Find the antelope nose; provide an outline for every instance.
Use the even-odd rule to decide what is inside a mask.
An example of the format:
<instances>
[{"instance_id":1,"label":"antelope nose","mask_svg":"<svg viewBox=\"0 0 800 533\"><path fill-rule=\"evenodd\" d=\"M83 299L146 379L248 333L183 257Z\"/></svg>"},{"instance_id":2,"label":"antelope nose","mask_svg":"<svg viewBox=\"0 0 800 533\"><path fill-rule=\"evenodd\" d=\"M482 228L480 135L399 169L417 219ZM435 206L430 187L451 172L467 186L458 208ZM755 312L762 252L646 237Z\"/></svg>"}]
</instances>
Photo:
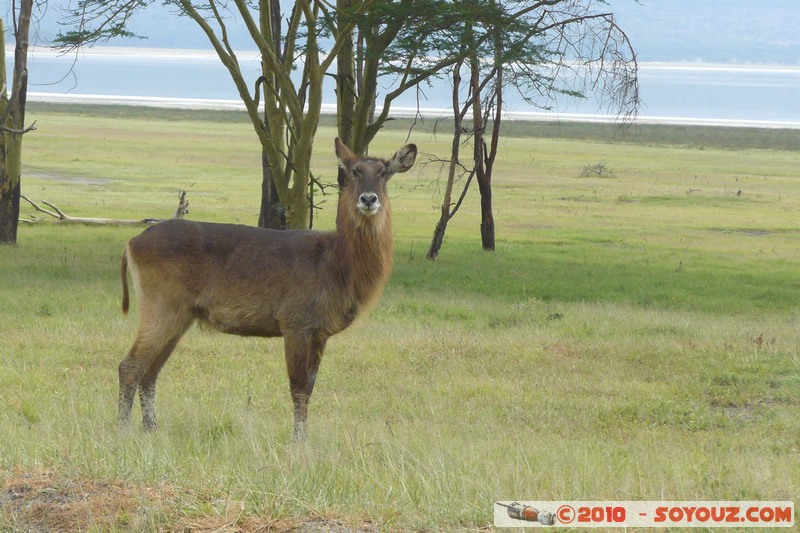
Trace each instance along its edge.
<instances>
[{"instance_id":1,"label":"antelope nose","mask_svg":"<svg viewBox=\"0 0 800 533\"><path fill-rule=\"evenodd\" d=\"M378 198L377 194L373 193L362 193L359 199L361 204L366 208L370 209L378 202Z\"/></svg>"}]
</instances>

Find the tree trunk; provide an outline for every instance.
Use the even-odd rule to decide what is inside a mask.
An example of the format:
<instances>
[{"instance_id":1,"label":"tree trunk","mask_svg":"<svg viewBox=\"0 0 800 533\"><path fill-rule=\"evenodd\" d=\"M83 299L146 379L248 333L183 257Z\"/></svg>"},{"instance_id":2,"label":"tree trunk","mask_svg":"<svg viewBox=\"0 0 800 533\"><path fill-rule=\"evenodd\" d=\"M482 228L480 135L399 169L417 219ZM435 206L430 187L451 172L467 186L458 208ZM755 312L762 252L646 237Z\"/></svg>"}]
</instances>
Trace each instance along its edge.
<instances>
[{"instance_id":1,"label":"tree trunk","mask_svg":"<svg viewBox=\"0 0 800 533\"><path fill-rule=\"evenodd\" d=\"M487 106L487 116L493 110L491 142L488 151L484 151L484 166L483 179L479 179L479 186L481 197L481 233L483 250L495 251L495 228L492 210L492 194L491 183L494 164L498 149L502 117L504 77L504 66L500 58L504 49L503 34L495 34L494 40L495 76L495 85Z\"/></svg>"},{"instance_id":2,"label":"tree trunk","mask_svg":"<svg viewBox=\"0 0 800 533\"><path fill-rule=\"evenodd\" d=\"M0 131L0 244L12 244L16 242L16 226L13 221L13 192L6 174L6 152L7 136L5 131ZM5 37L0 42L0 54L2 61L0 65L0 86L2 86L2 93L0 93L0 117L5 116L9 105L6 87L7 83L5 53ZM0 35L5 35L3 21L0 17ZM6 125L0 122L0 127Z\"/></svg>"},{"instance_id":3,"label":"tree trunk","mask_svg":"<svg viewBox=\"0 0 800 533\"><path fill-rule=\"evenodd\" d=\"M494 222L492 208L491 173L491 168L487 168L485 154L486 150L485 135L486 122L483 113L480 84L480 60L474 53L471 57L471 93L473 113L474 141L474 153L475 175L478 183L481 200L481 223L480 228L483 250L495 251Z\"/></svg>"},{"instance_id":4,"label":"tree trunk","mask_svg":"<svg viewBox=\"0 0 800 533\"><path fill-rule=\"evenodd\" d=\"M355 62L355 50L353 40L353 32L350 31L348 36L343 42L337 58L337 68L336 83L338 134L339 138L349 147L353 147L353 112L355 108L357 96ZM353 0L337 0L337 12L346 13L353 6ZM340 22L339 27L345 26Z\"/></svg>"},{"instance_id":5,"label":"tree trunk","mask_svg":"<svg viewBox=\"0 0 800 533\"><path fill-rule=\"evenodd\" d=\"M286 227L293 229L308 229L310 226L310 209L308 191L307 186L302 194L294 192L291 200L286 206Z\"/></svg>"},{"instance_id":6,"label":"tree trunk","mask_svg":"<svg viewBox=\"0 0 800 533\"><path fill-rule=\"evenodd\" d=\"M20 184L18 180L15 186L8 191L4 185L0 194L0 244L15 244L17 240L17 230L19 217L20 195Z\"/></svg>"},{"instance_id":7,"label":"tree trunk","mask_svg":"<svg viewBox=\"0 0 800 533\"><path fill-rule=\"evenodd\" d=\"M1 48L3 64L0 82L3 86L2 101L0 105L1 116L5 118L1 125L4 129L0 132L2 155L0 159L0 244L15 244L17 240L17 230L19 218L22 147L22 139L24 127L27 86L27 64L28 40L32 7L32 0L21 0L19 10L19 18L16 25L14 71L10 98L6 97L5 88L7 81L5 70L5 46ZM4 29L0 21L0 30Z\"/></svg>"},{"instance_id":8,"label":"tree trunk","mask_svg":"<svg viewBox=\"0 0 800 533\"><path fill-rule=\"evenodd\" d=\"M265 152L262 149L262 173L263 171L261 205L258 223L258 226L262 228L279 229L286 229L286 223L285 210L279 198L273 175L272 170Z\"/></svg>"},{"instance_id":9,"label":"tree trunk","mask_svg":"<svg viewBox=\"0 0 800 533\"><path fill-rule=\"evenodd\" d=\"M280 200L275 181L275 174L269 159L269 155L262 143L262 189L261 202L258 223L258 227L273 229L286 229L285 210ZM280 87L273 79L269 64L262 59L262 74L264 78L264 129L270 142L274 144L277 139L283 139L283 123L280 117L276 117L277 97L280 92ZM281 28L282 19L281 14L281 8L279 0L267 0L261 3L260 18L261 33L266 37L271 38L268 41L278 58L283 58L288 51L282 51ZM275 93L271 92L267 87L275 87ZM285 149L281 143L279 150Z\"/></svg>"},{"instance_id":10,"label":"tree trunk","mask_svg":"<svg viewBox=\"0 0 800 533\"><path fill-rule=\"evenodd\" d=\"M348 36L344 41L337 57L336 91L337 103L337 130L338 136L348 147L353 148L353 132L354 116L357 97L355 54L353 38L354 31L350 31ZM342 14L352 7L354 0L336 0L337 11ZM341 191L345 187L347 179L343 168L339 165L337 175L337 182Z\"/></svg>"},{"instance_id":11,"label":"tree trunk","mask_svg":"<svg viewBox=\"0 0 800 533\"><path fill-rule=\"evenodd\" d=\"M451 149L451 158L448 171L448 177L441 209L441 216L435 228L430 247L426 255L426 259L435 260L442 246L448 222L454 214L451 210L453 189L458 165L461 140L462 126L461 111L459 101L459 92L461 81L460 71L461 63L457 63L453 70L453 83L452 100L454 124L454 132Z\"/></svg>"},{"instance_id":12,"label":"tree trunk","mask_svg":"<svg viewBox=\"0 0 800 533\"><path fill-rule=\"evenodd\" d=\"M480 229L483 249L489 251L495 251L495 231L492 207L491 175L483 172L483 181L478 174L478 181L481 198L481 224Z\"/></svg>"}]
</instances>

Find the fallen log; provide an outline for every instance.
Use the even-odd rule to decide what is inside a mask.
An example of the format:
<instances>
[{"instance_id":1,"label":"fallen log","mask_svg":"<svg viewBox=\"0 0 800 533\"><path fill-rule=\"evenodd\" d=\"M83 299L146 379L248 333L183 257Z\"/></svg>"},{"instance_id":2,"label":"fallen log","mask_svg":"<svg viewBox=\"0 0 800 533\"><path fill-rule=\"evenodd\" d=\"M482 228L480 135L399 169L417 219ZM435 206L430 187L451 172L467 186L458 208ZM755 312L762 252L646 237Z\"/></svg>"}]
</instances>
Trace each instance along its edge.
<instances>
[{"instance_id":1,"label":"fallen log","mask_svg":"<svg viewBox=\"0 0 800 533\"><path fill-rule=\"evenodd\" d=\"M23 195L19 196L30 204L35 210L55 219L52 222L56 224L78 224L94 226L125 226L148 225L155 224L165 219L159 218L129 219L120 219L89 217L75 217L65 214L62 210L52 203L45 201L41 202L50 209L45 208L33 201ZM179 204L172 218L183 218L189 211L188 207L189 203L186 197L186 191L181 191L179 195ZM47 219L44 217L36 218L32 217L28 219L21 218L19 222L30 223L44 222Z\"/></svg>"}]
</instances>

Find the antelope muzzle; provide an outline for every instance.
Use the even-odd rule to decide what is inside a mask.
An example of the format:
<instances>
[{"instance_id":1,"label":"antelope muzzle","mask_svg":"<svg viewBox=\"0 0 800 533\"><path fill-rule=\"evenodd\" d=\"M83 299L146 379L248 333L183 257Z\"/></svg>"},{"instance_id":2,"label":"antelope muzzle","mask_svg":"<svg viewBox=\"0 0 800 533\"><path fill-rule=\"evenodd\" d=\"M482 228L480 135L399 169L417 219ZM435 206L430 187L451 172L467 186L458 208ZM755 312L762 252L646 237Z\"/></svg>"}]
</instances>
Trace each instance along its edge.
<instances>
[{"instance_id":1,"label":"antelope muzzle","mask_svg":"<svg viewBox=\"0 0 800 533\"><path fill-rule=\"evenodd\" d=\"M375 193L369 192L360 194L358 200L356 207L363 214L369 216L373 216L379 211L381 204L378 195Z\"/></svg>"}]
</instances>

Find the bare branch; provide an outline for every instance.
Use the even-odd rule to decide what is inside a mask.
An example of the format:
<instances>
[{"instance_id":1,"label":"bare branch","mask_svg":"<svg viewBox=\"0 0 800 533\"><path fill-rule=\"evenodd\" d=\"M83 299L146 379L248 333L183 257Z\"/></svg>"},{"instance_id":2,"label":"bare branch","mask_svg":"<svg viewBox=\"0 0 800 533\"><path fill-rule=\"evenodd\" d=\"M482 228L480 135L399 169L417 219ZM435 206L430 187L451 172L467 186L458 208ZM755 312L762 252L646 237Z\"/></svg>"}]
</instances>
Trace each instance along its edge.
<instances>
[{"instance_id":1,"label":"bare branch","mask_svg":"<svg viewBox=\"0 0 800 533\"><path fill-rule=\"evenodd\" d=\"M465 198L470 186L473 179L476 173L474 167L469 173L466 182L460 195L457 201L454 205L450 211L450 218L452 218L457 212L461 206Z\"/></svg>"},{"instance_id":2,"label":"bare branch","mask_svg":"<svg viewBox=\"0 0 800 533\"><path fill-rule=\"evenodd\" d=\"M29 199L24 195L20 195L20 198L28 202L33 206L35 210L46 214L57 219L61 219L60 215L48 210L43 208L33 201ZM63 213L60 214L63 215Z\"/></svg>"},{"instance_id":3,"label":"bare branch","mask_svg":"<svg viewBox=\"0 0 800 533\"><path fill-rule=\"evenodd\" d=\"M15 134L21 135L37 129L35 120L31 125L25 128L21 129L15 129L4 126L0 126L0 130L10 133Z\"/></svg>"},{"instance_id":4,"label":"bare branch","mask_svg":"<svg viewBox=\"0 0 800 533\"><path fill-rule=\"evenodd\" d=\"M189 202L186 197L186 190L179 192L179 203L173 218L184 218L185 215L189 213Z\"/></svg>"},{"instance_id":5,"label":"bare branch","mask_svg":"<svg viewBox=\"0 0 800 533\"><path fill-rule=\"evenodd\" d=\"M16 108L15 103L23 89L27 84L27 78L28 74L27 69L22 71L17 84L13 89L10 97L7 101L4 113L0 117L0 130L14 134L23 134L35 130L35 122L27 128L17 129L6 127L6 124L11 114ZM3 84L2 94L5 95L7 88L7 84Z\"/></svg>"},{"instance_id":6,"label":"bare branch","mask_svg":"<svg viewBox=\"0 0 800 533\"><path fill-rule=\"evenodd\" d=\"M46 201L42 201L42 204L43 203L58 213L58 218L60 219L64 219L69 218L67 215L62 212L59 208L52 204Z\"/></svg>"},{"instance_id":7,"label":"bare branch","mask_svg":"<svg viewBox=\"0 0 800 533\"><path fill-rule=\"evenodd\" d=\"M136 220L87 217L73 217L66 214L59 208L55 205L47 201L42 201L42 203L51 208L53 211L44 208L24 195L19 196L30 204L35 210L55 219L53 223L64 224L79 224L95 226L124 226L151 225L159 222L163 220L158 218L147 218ZM186 199L186 191L182 191L179 195L179 204L177 210L175 211L174 218L182 218L188 212L188 207L189 203ZM44 218L37 219L31 216L30 219L19 218L20 222L35 223L44 221Z\"/></svg>"}]
</instances>

